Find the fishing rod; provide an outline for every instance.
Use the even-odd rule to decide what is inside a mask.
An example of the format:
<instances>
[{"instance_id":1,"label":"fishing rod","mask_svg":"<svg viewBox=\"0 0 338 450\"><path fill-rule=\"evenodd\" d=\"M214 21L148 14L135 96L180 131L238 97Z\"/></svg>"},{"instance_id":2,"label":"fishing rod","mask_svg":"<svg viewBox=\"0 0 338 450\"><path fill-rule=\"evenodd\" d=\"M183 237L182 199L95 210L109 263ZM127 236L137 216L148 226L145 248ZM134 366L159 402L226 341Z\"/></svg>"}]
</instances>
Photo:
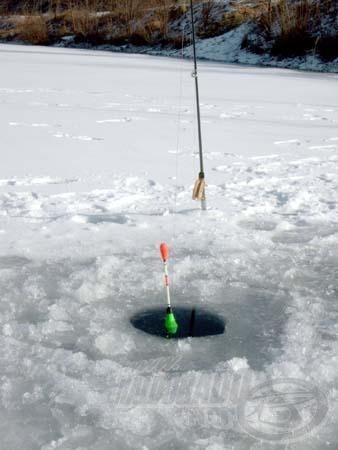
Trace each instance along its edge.
<instances>
[{"instance_id":1,"label":"fishing rod","mask_svg":"<svg viewBox=\"0 0 338 450\"><path fill-rule=\"evenodd\" d=\"M205 182L204 166L203 161L202 135L201 130L200 108L199 97L198 75L197 68L196 47L195 28L194 21L193 2L194 1L190 0L191 27L193 48L194 69L192 75L195 81L196 108L197 114L198 135L199 151L200 173L199 171L198 178L194 185L192 198L195 200L201 200L201 209L206 210Z\"/></svg>"}]
</instances>

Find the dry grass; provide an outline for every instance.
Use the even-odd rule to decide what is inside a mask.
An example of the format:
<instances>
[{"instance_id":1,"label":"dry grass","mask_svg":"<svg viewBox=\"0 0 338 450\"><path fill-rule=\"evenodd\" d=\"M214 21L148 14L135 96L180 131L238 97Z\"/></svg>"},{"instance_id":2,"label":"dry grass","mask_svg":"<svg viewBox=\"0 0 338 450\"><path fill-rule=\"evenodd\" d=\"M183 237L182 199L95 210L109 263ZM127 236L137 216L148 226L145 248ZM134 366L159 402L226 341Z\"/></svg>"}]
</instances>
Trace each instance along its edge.
<instances>
[{"instance_id":1,"label":"dry grass","mask_svg":"<svg viewBox=\"0 0 338 450\"><path fill-rule=\"evenodd\" d=\"M332 30L332 35L327 36L327 29L322 29L322 24L326 22L328 15L334 18L338 12L338 2L335 0L323 0L319 1L311 0L301 0L297 1L287 0L262 0L256 2L258 14L252 17L253 21L257 24L261 37L260 42L263 43L263 47L257 43L257 39L254 41L250 39L250 35L246 37L243 46L253 51L260 53L266 51L265 44L270 41L270 51L274 56L289 57L300 56L310 53L316 53L325 59L333 59L338 56L337 37L337 31Z\"/></svg>"},{"instance_id":2,"label":"dry grass","mask_svg":"<svg viewBox=\"0 0 338 450\"><path fill-rule=\"evenodd\" d=\"M48 27L46 22L46 18L41 15L29 15L31 16L26 16L17 24L16 32L19 38L26 42L36 45L45 45L49 43L49 36Z\"/></svg>"},{"instance_id":3,"label":"dry grass","mask_svg":"<svg viewBox=\"0 0 338 450\"><path fill-rule=\"evenodd\" d=\"M235 28L242 24L251 20L256 20L259 15L258 8L247 6L240 6L232 11L223 15L223 23L226 29L230 29Z\"/></svg>"},{"instance_id":4,"label":"dry grass","mask_svg":"<svg viewBox=\"0 0 338 450\"><path fill-rule=\"evenodd\" d=\"M277 55L290 56L302 55L311 50L314 44L314 40L311 34L311 24L318 17L319 11L318 5L309 0L302 0L296 3L292 3L288 0L280 0L277 4L272 7L269 27L270 33L274 38L275 41L272 48L272 53Z\"/></svg>"},{"instance_id":5,"label":"dry grass","mask_svg":"<svg viewBox=\"0 0 338 450\"><path fill-rule=\"evenodd\" d=\"M267 0L264 8L259 18L260 22L267 30L271 32L274 30L275 34L284 35L293 34L296 30L301 32L305 31L309 28L311 20L318 16L319 12L319 5L310 0L301 0L298 2L292 2L289 0L280 0L274 4L269 0Z\"/></svg>"},{"instance_id":6,"label":"dry grass","mask_svg":"<svg viewBox=\"0 0 338 450\"><path fill-rule=\"evenodd\" d=\"M167 44L176 47L181 47L182 39L178 26L174 31L173 23L188 19L187 2L171 0L3 0L0 6L4 10L24 14L24 18L13 27L14 20L9 19L10 26L0 23L0 37L7 38L17 37L33 44L46 44L60 40L63 36L73 35L76 41L97 45L102 43L121 44L131 43L137 45ZM333 19L338 13L338 0L232 0L230 10L222 17L217 11L219 5L217 0L195 0L199 20L196 27L198 36L204 38L221 34L246 22L256 25L256 32L247 35L241 46L262 54L268 51L277 56L292 56L301 55L311 52L318 54L328 61L338 56L337 27L321 29L321 24L327 20L328 13Z\"/></svg>"},{"instance_id":7,"label":"dry grass","mask_svg":"<svg viewBox=\"0 0 338 450\"><path fill-rule=\"evenodd\" d=\"M67 12L68 17L68 21L71 25L71 30L74 34L86 36L95 34L98 30L98 19L97 15L92 13L90 10L84 9L73 9Z\"/></svg>"},{"instance_id":8,"label":"dry grass","mask_svg":"<svg viewBox=\"0 0 338 450\"><path fill-rule=\"evenodd\" d=\"M15 35L28 42L35 43L43 43L54 42L66 35L74 35L76 40L94 44L105 43L125 43L130 42L136 45L151 44L157 42L168 42L173 38L170 34L170 24L184 13L184 8L179 1L171 0L13 0L4 0L3 10L8 11L11 7L13 12L25 15L25 26L17 28ZM213 0L208 1L213 4Z\"/></svg>"}]
</instances>

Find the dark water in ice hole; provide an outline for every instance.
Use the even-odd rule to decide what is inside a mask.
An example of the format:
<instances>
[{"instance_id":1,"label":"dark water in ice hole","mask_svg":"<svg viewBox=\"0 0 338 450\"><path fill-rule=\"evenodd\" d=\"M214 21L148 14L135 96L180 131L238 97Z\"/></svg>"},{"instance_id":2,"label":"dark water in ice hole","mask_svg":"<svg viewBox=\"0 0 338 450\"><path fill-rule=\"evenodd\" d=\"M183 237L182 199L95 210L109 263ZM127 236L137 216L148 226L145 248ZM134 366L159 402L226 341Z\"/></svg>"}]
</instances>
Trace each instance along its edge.
<instances>
[{"instance_id":1,"label":"dark water in ice hole","mask_svg":"<svg viewBox=\"0 0 338 450\"><path fill-rule=\"evenodd\" d=\"M173 309L179 326L179 331L175 338L166 339L166 334L164 329L165 307L152 306L142 309L131 315L130 320L131 325L136 328L136 350L130 354L131 359L148 359L178 354L181 347L183 360L181 365L184 370L200 369L209 371L215 364L227 361L235 357L240 358L246 358L250 367L254 370L261 370L272 361L282 350L282 342L284 327L288 317L286 310L290 303L287 294L282 292L276 293L266 289L235 287L228 289L226 293L215 295L208 304L176 297ZM193 337L189 337L189 326L192 309L196 312ZM182 342L183 346L176 349L178 340Z\"/></svg>"}]
</instances>

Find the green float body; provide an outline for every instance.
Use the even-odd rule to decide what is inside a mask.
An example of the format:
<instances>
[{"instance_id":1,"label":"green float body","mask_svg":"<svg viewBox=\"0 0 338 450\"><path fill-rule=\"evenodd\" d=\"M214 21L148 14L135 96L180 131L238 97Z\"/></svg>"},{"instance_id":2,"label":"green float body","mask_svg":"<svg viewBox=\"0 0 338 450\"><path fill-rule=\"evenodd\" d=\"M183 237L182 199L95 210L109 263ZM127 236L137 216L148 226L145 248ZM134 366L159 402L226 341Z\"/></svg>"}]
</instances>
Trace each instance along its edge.
<instances>
[{"instance_id":1,"label":"green float body","mask_svg":"<svg viewBox=\"0 0 338 450\"><path fill-rule=\"evenodd\" d=\"M165 323L165 328L167 333L171 335L177 334L176 333L178 328L178 324L177 323L171 307L168 307L166 312Z\"/></svg>"}]
</instances>

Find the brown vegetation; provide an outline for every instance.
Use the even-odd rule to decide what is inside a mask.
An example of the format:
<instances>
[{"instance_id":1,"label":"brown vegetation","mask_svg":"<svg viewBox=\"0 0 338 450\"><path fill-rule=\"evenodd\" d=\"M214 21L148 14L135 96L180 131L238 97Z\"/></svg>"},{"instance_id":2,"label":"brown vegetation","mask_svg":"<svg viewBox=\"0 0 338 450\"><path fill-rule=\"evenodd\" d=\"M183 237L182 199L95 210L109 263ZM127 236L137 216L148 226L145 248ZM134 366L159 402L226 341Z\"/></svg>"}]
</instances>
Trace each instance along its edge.
<instances>
[{"instance_id":1,"label":"brown vegetation","mask_svg":"<svg viewBox=\"0 0 338 450\"><path fill-rule=\"evenodd\" d=\"M136 45L151 44L159 41L170 40L169 34L170 22L182 15L184 10L179 3L172 0L110 0L106 1L94 0L29 0L24 2L17 1L13 12L24 15L24 19L10 36L14 36L31 43L43 43L54 42L68 35L73 35L76 41L88 42L95 45L102 43L120 44L129 42ZM9 13L11 2L2 5L2 14Z\"/></svg>"},{"instance_id":2,"label":"brown vegetation","mask_svg":"<svg viewBox=\"0 0 338 450\"><path fill-rule=\"evenodd\" d=\"M44 17L39 15L29 15L23 17L18 23L16 28L16 32L19 38L20 39L35 45L45 45L49 44L49 38L48 27L46 21Z\"/></svg>"},{"instance_id":3,"label":"brown vegetation","mask_svg":"<svg viewBox=\"0 0 338 450\"><path fill-rule=\"evenodd\" d=\"M258 14L254 17L254 22L257 24L259 32L264 38L260 41L264 48L247 35L242 46L249 48L247 49L261 53L268 47L272 55L283 57L291 57L304 55L308 53L317 54L327 61L332 60L338 57L338 48L337 44L338 30L336 25L338 14L338 3L334 0L263 0L259 2ZM332 21L332 27L330 31L328 25Z\"/></svg>"},{"instance_id":4,"label":"brown vegetation","mask_svg":"<svg viewBox=\"0 0 338 450\"><path fill-rule=\"evenodd\" d=\"M84 42L94 45L107 43L119 45L130 43L134 45L148 45L161 44L179 47L182 43L182 33L179 25L187 16L187 0L120 0L2 0L0 14L10 14L10 20L0 22L0 37L17 38L33 44L47 44L55 42L66 36L73 36L74 42ZM302 55L311 52L319 55L327 61L338 57L338 32L336 23L338 12L338 0L233 0L226 12L219 14L219 2L215 0L195 0L197 21L196 28L199 37L204 38L218 35L249 21L256 28L254 34L250 31L243 41L242 46L253 52L263 53L268 51L274 55L284 57ZM326 26L329 17L333 18L333 27ZM20 14L23 18L15 19Z\"/></svg>"}]
</instances>

